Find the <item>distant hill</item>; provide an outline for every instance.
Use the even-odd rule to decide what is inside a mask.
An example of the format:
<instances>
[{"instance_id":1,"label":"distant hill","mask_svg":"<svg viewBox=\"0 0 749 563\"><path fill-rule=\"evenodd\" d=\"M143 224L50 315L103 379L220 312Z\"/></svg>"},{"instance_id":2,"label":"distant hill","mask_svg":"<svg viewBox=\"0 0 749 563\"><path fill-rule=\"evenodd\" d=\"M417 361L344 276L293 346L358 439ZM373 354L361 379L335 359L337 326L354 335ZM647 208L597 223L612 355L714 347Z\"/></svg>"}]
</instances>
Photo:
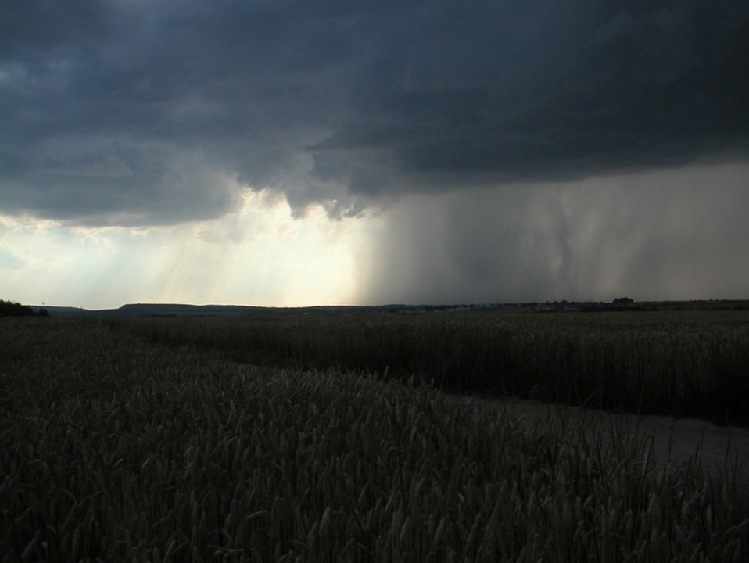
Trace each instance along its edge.
<instances>
[{"instance_id":1,"label":"distant hill","mask_svg":"<svg viewBox=\"0 0 749 563\"><path fill-rule=\"evenodd\" d=\"M133 317L156 316L251 316L272 314L283 309L265 307L224 305L198 305L176 304L128 304L119 308L116 313L119 316Z\"/></svg>"},{"instance_id":2,"label":"distant hill","mask_svg":"<svg viewBox=\"0 0 749 563\"><path fill-rule=\"evenodd\" d=\"M333 314L374 312L411 314L438 311L462 311L476 309L499 309L502 305L412 305L396 304L377 306L319 306L297 307L272 307L233 305L204 305L135 303L124 305L117 309L97 310L88 310L76 307L54 306L47 308L51 316L56 317L186 317L229 316L237 317L246 316L275 316L299 314Z\"/></svg>"},{"instance_id":3,"label":"distant hill","mask_svg":"<svg viewBox=\"0 0 749 563\"><path fill-rule=\"evenodd\" d=\"M76 307L58 306L45 306L51 317L63 317L61 316L70 317L78 317L91 315L94 311L87 310L80 308Z\"/></svg>"},{"instance_id":4,"label":"distant hill","mask_svg":"<svg viewBox=\"0 0 749 563\"><path fill-rule=\"evenodd\" d=\"M484 311L547 312L576 312L699 310L749 310L749 300L702 300L680 301L638 302L628 299L625 303L618 298L615 303L592 302L514 303L494 303L453 305L417 305L395 304L372 306L320 306L298 307L272 307L232 305L149 304L145 303L126 304L117 309L95 310L88 310L76 307L56 306L44 307L51 317L198 317L221 316L239 317L248 316L274 316L308 314L325 315L367 313L417 314L436 312ZM39 310L40 306L32 309Z\"/></svg>"}]
</instances>

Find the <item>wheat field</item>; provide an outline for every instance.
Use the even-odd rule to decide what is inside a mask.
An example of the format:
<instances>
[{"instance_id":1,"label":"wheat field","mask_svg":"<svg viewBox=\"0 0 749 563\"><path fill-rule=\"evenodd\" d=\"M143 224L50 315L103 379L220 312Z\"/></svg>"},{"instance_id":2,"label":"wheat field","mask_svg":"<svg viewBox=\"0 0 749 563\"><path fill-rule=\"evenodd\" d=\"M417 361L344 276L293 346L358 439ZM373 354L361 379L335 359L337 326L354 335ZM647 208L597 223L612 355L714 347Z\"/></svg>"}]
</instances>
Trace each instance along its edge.
<instances>
[{"instance_id":1,"label":"wheat field","mask_svg":"<svg viewBox=\"0 0 749 563\"><path fill-rule=\"evenodd\" d=\"M602 429L611 439L597 440L576 422L550 419L528 427L500 410L467 408L432 385L331 368L311 370L241 363L218 347L173 341L168 345L151 328L108 321L35 320L0 321L0 551L3 561L230 561L263 562L322 561L402 562L427 561L746 561L749 512L729 468L719 478L707 479L696 462L665 469L652 463L649 439L622 424ZM225 320L215 320L201 325L208 336Z\"/></svg>"}]
</instances>

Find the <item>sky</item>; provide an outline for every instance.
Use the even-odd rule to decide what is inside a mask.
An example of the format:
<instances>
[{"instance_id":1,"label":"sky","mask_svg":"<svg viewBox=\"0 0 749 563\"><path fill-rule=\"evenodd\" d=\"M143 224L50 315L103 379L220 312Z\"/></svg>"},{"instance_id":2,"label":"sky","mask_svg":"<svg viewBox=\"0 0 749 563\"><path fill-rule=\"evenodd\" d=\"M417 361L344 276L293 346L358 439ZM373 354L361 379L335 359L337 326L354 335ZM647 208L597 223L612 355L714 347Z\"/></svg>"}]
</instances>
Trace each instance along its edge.
<instances>
[{"instance_id":1,"label":"sky","mask_svg":"<svg viewBox=\"0 0 749 563\"><path fill-rule=\"evenodd\" d=\"M34 304L111 308L134 302L216 303L281 306L404 303L459 303L567 300L749 298L749 4L732 0L686 1L467 0L463 1L199 0L6 0L0 4L0 298Z\"/></svg>"}]
</instances>

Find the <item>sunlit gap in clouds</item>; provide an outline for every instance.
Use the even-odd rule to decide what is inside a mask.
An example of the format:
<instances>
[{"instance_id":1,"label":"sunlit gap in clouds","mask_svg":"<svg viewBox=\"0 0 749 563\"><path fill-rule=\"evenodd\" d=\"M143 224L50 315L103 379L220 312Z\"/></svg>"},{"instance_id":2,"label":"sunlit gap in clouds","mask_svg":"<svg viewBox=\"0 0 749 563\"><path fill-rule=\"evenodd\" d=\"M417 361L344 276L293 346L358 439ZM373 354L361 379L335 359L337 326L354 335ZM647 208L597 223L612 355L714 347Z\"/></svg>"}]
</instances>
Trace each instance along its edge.
<instances>
[{"instance_id":1,"label":"sunlit gap in clouds","mask_svg":"<svg viewBox=\"0 0 749 563\"><path fill-rule=\"evenodd\" d=\"M128 302L170 302L240 304L286 306L352 303L355 298L355 273L359 248L366 238L367 218L330 220L322 207L311 207L303 217L294 218L285 199L262 191L243 190L236 210L217 219L159 227L81 227L54 221L5 217L0 218L0 290L4 298L35 304L82 306L86 308L112 308Z\"/></svg>"}]
</instances>

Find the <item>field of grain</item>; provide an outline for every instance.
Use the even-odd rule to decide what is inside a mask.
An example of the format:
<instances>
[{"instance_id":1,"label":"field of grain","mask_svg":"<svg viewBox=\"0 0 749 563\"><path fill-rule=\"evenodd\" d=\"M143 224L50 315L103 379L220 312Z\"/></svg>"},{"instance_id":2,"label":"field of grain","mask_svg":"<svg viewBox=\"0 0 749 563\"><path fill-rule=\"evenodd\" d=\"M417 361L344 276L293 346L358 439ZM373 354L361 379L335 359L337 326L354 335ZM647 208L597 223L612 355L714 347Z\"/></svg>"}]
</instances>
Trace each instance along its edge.
<instances>
[{"instance_id":1,"label":"field of grain","mask_svg":"<svg viewBox=\"0 0 749 563\"><path fill-rule=\"evenodd\" d=\"M120 320L112 323L153 342L194 346L218 351L230 357L247 363L307 369L335 369L388 375L404 381L413 376L450 392L483 393L583 405L615 411L703 417L721 424L749 424L745 400L749 393L749 311L668 311L638 312L541 314L483 313L404 315L387 314L286 316L255 318L201 318Z\"/></svg>"},{"instance_id":2,"label":"field of grain","mask_svg":"<svg viewBox=\"0 0 749 563\"><path fill-rule=\"evenodd\" d=\"M372 348L386 354L372 371L401 368L393 358L410 359L409 343L418 343L423 328L400 321L360 319L324 321L301 319L261 330L257 321L214 319L186 322L63 321L30 319L0 321L0 552L3 561L373 561L743 561L747 556L749 513L730 471L709 480L696 462L665 468L653 463L649 439L620 423L597 429L610 439L597 439L575 420L547 419L528 427L503 410L470 408L431 386L375 377L360 369L347 374L346 354L357 354L357 340L344 337L360 321ZM315 345L336 353L340 369L301 370L278 366ZM472 341L449 323L424 340L424 347L441 333L448 343ZM467 359L457 360L433 379L449 377ZM470 361L493 356L486 350ZM476 341L477 355L488 341ZM511 367L520 357L504 357ZM555 355L540 361L553 366ZM566 347L542 349L551 354Z\"/></svg>"}]
</instances>

